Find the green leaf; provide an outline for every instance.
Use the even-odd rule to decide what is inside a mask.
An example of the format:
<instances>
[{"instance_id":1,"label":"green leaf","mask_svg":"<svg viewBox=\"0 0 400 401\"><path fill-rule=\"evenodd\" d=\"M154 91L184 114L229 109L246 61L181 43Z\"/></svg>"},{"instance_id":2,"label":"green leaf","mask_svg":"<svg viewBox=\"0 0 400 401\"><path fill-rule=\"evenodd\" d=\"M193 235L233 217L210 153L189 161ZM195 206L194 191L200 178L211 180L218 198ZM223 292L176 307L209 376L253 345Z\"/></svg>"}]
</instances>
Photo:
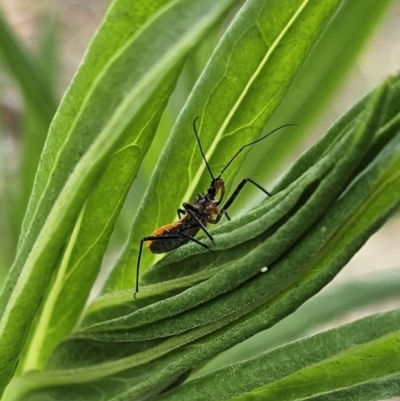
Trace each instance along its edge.
<instances>
[{"instance_id":1,"label":"green leaf","mask_svg":"<svg viewBox=\"0 0 400 401\"><path fill-rule=\"evenodd\" d=\"M282 104L269 121L266 128L271 129L285 122L298 123L302 125L296 130L296 135L285 135L284 146L280 145L282 138L273 136L263 148L263 152L251 152L243 167L248 176L261 183L267 183L274 179L278 167L292 162L292 154L291 150L296 148L310 132L316 119L321 118L330 106L330 101L340 87L340 84L352 70L362 49L373 32L380 25L376 24L382 17L393 1L387 0L381 1L369 0L361 1L344 0L337 12L318 41L296 77L290 90L290 95L285 98ZM239 204L252 203L250 198L245 195L240 199ZM267 159L268 169L263 168ZM363 12L368 9L368 13Z\"/></svg>"},{"instance_id":2,"label":"green leaf","mask_svg":"<svg viewBox=\"0 0 400 401\"><path fill-rule=\"evenodd\" d=\"M57 284L46 292L53 271L58 268L61 275L65 274L65 264L71 253L71 247L74 243L84 207L115 153L125 145L129 125L149 103L158 106L157 91L181 66L187 54L213 24L217 22L229 9L233 2L229 0L217 2L211 1L185 0L165 2L160 0L144 5L140 2L117 0L112 3L79 71L64 98L52 124L37 176L34 189L24 222L17 257L9 276L1 299L2 317L0 324L0 358L3 362L0 371L0 384L3 389L11 377L23 342L40 302L44 295L53 302L60 294L64 278L60 281L57 276L53 276ZM142 158L152 138L147 130L136 127L123 161L140 151ZM47 322L51 315L44 304L41 317ZM120 192L111 208L118 211L118 204L123 196ZM80 284L79 289L91 287L92 281ZM105 230L109 229L107 219L103 219ZM105 216L100 204L99 215ZM136 169L129 178L136 176ZM88 241L96 242L92 236ZM110 180L107 176L103 185ZM139 161L133 168L138 169ZM149 42L153 46L149 52Z\"/></svg>"},{"instance_id":3,"label":"green leaf","mask_svg":"<svg viewBox=\"0 0 400 401\"><path fill-rule=\"evenodd\" d=\"M250 0L241 9L223 37L192 93L174 127L137 213L127 245L117 265L111 274L106 290L120 290L134 287L132 268L136 263L140 239L176 218L176 210L183 201L190 201L196 192L207 187L210 178L201 159L194 135L189 134L196 116L200 117L198 127L199 135L214 175L218 174L235 152L243 145L259 137L266 123L285 97L290 85L316 41L340 5L341 0L331 0L322 2L298 0L285 2ZM237 172L246 155L241 156L223 176L228 185ZM142 252L142 269L146 269L156 259L148 252ZM274 23L270 23L272 14Z\"/></svg>"},{"instance_id":4,"label":"green leaf","mask_svg":"<svg viewBox=\"0 0 400 401\"><path fill-rule=\"evenodd\" d=\"M272 349L298 339L314 331L327 324L332 326L339 320L353 312L358 312L366 310L374 305L380 305L392 301L398 297L398 290L400 283L400 274L399 267L362 275L349 281L336 284L331 284L314 297L309 300L295 312L268 330L260 333L218 356L194 373L194 377L198 377L234 363L255 357Z\"/></svg>"},{"instance_id":5,"label":"green leaf","mask_svg":"<svg viewBox=\"0 0 400 401\"><path fill-rule=\"evenodd\" d=\"M338 84L346 78L346 71L350 72L360 53L367 43L367 39L379 28L378 22L394 2L390 0L379 1L367 0L361 2L345 0L330 23L306 61L303 69L296 78L291 89L291 96L286 98L278 112L269 123L274 125L274 121L279 122L284 117L289 121L302 121L302 127L306 128L321 112L324 107L329 106L329 100L340 85ZM360 16L366 9L370 10L361 19ZM288 138L289 143L292 139L297 139L298 135ZM265 151L269 156L272 152L270 148ZM309 71L318 71L318 74L310 74Z\"/></svg>"},{"instance_id":6,"label":"green leaf","mask_svg":"<svg viewBox=\"0 0 400 401\"><path fill-rule=\"evenodd\" d=\"M188 399L193 400L221 400L225 399L236 400L302 400L306 398L312 400L367 400L386 399L400 395L399 376L399 353L395 351L400 341L400 310L398 309L382 314L376 314L357 321L284 346L250 360L236 364L191 381L156 399L167 401ZM229 380L229 385L221 385Z\"/></svg>"}]
</instances>

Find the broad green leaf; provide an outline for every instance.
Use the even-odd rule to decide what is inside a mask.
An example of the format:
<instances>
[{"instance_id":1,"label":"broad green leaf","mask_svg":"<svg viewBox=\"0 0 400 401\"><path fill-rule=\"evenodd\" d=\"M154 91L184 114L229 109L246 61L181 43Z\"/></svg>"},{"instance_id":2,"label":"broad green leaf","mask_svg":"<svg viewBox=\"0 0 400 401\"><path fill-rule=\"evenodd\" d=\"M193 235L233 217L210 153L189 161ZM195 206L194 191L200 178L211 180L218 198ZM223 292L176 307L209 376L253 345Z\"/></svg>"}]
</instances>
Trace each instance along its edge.
<instances>
[{"instance_id":1,"label":"broad green leaf","mask_svg":"<svg viewBox=\"0 0 400 401\"><path fill-rule=\"evenodd\" d=\"M329 101L341 81L345 79L347 71L351 72L361 51L365 46L369 37L379 28L379 21L395 2L390 0L379 1L369 0L361 2L349 0L345 0L317 43L304 65L304 69L300 71L293 84L290 97L286 97L282 105L269 123L273 126L285 117L287 122L301 120L301 124L307 125L314 120L324 107L329 106ZM270 146L265 150L268 156L272 153ZM299 137L298 136L288 137L288 142ZM318 74L310 74L309 71L318 71ZM363 14L364 9L369 9L369 13Z\"/></svg>"},{"instance_id":2,"label":"broad green leaf","mask_svg":"<svg viewBox=\"0 0 400 401\"><path fill-rule=\"evenodd\" d=\"M296 131L296 135L287 135L282 139L281 134L270 138L268 144L263 145L263 152L259 152L255 149L250 154L243 167L248 176L265 185L273 179L278 165L291 163L291 150L303 140L310 131L310 126L317 118L321 118L321 113L329 107L329 102L340 87L340 84L353 69L356 61L367 40L375 30L379 27L378 22L394 2L389 0L381 1L370 0L360 1L344 0L334 17L329 24L296 77L290 90L290 95L285 98L282 104L269 121L266 128L271 129L284 123L297 123L301 125ZM252 204L251 200L244 194L243 201ZM268 169L263 168L267 159ZM279 145L280 141L284 141L284 145ZM363 12L368 9L368 13Z\"/></svg>"},{"instance_id":3,"label":"broad green leaf","mask_svg":"<svg viewBox=\"0 0 400 401\"><path fill-rule=\"evenodd\" d=\"M129 124L156 95L159 85L179 68L187 53L216 21L223 16L232 4L230 0L217 2L193 0L157 1L144 5L140 2L117 0L112 3L79 71L65 96L52 124L37 176L34 189L25 219L17 257L6 284L1 303L3 315L0 324L0 358L3 362L0 372L0 382L2 389L11 378L24 339L41 300L46 293L46 289L55 268L63 269L65 260L60 253L65 246L68 255L70 248L66 241L75 241L77 219L113 155L124 142ZM150 139L143 136L146 131L135 131L131 138L132 144L143 150ZM61 287L54 287L57 296ZM148 52L150 42L153 48Z\"/></svg>"},{"instance_id":4,"label":"broad green leaf","mask_svg":"<svg viewBox=\"0 0 400 401\"><path fill-rule=\"evenodd\" d=\"M313 400L371 400L391 398L400 395L400 386L395 384L400 376L399 353L395 351L400 340L400 311L396 309L386 313L373 315L357 321L281 347L253 359L233 365L186 383L164 395L156 399L168 401L187 399L194 400L259 400L302 400L306 398ZM224 385L228 381L230 385Z\"/></svg>"},{"instance_id":5,"label":"broad green leaf","mask_svg":"<svg viewBox=\"0 0 400 401\"><path fill-rule=\"evenodd\" d=\"M192 130L193 119L199 115L198 130L202 144L215 176L242 145L259 137L267 121L283 100L293 80L316 41L340 5L341 0L330 0L322 2L311 0L281 1L249 0L238 13L217 47L176 123L158 164L134 221L130 237L119 262L110 277L106 291L132 288L135 284L131 269L136 263L140 239L152 233L155 229L176 219L176 211L183 201L190 201L197 191L205 191L210 179L200 155ZM245 156L241 156L224 175L224 179L230 184ZM148 251L142 254L142 270L148 267L155 258Z\"/></svg>"},{"instance_id":6,"label":"broad green leaf","mask_svg":"<svg viewBox=\"0 0 400 401\"><path fill-rule=\"evenodd\" d=\"M230 268L235 277L226 275L226 284L230 285L248 270L254 269L254 274L224 293L212 292L205 284L218 284L218 280L211 281L218 274L172 298L169 307L184 294L194 294L202 284L209 300L186 312L171 316L170 309L164 308L165 315L158 333L149 323L146 327L153 331L153 338L143 342L138 334L143 327L132 328L132 322L120 331L109 322L107 331L88 332L89 328L65 341L55 350L45 372L29 372L13 382L7 393L11 400L64 399L73 395L75 399L96 400L103 398L125 400L134 398L151 399L195 367L236 344L273 325L292 312L329 282L367 240L400 206L400 174L398 167L400 160L400 138L398 117L396 125L390 122L396 119L395 108L399 109L397 99L399 77L393 77L371 95L362 113L346 131L340 134L335 142L323 151L317 166L327 159L335 165L307 189L288 218L281 220L268 238L263 238L264 232L258 235L260 242L246 256L233 261L221 270L226 273ZM269 256L266 245L279 233L290 227L299 232L301 223L308 228L297 241L288 240L287 249L269 265L266 261ZM174 318L181 325L182 331L173 336L162 332ZM301 183L315 171L311 168L292 184ZM260 267L266 265L270 268L266 274L259 274ZM366 333L362 332L357 338L361 346ZM314 218L315 222L307 227L307 220ZM165 300L154 304L153 311L157 311L157 305ZM272 203L273 198L259 208ZM339 152L345 145L347 152ZM316 376L321 373L317 365ZM281 385L280 391L289 387ZM141 324L146 323L143 315ZM306 365L307 370L315 367ZM381 341L382 335L375 340Z\"/></svg>"}]
</instances>

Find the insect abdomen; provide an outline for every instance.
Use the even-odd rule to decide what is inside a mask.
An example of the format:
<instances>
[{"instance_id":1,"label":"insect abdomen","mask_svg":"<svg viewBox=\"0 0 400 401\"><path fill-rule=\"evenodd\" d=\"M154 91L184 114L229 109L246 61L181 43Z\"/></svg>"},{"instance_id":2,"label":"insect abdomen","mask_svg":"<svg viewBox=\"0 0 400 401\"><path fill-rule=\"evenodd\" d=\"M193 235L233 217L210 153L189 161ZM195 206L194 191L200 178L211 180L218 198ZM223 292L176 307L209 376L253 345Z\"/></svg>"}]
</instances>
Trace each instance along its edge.
<instances>
[{"instance_id":1,"label":"insect abdomen","mask_svg":"<svg viewBox=\"0 0 400 401\"><path fill-rule=\"evenodd\" d=\"M159 238L166 237L164 240L160 239L156 240L147 241L147 246L151 252L156 254L169 252L189 242L190 239L181 235L182 231L186 235L190 237L194 237L200 229L198 227L194 228L184 229L179 221L162 227L156 230L152 235ZM179 238L167 238L171 236L176 236Z\"/></svg>"},{"instance_id":2,"label":"insect abdomen","mask_svg":"<svg viewBox=\"0 0 400 401\"><path fill-rule=\"evenodd\" d=\"M189 242L189 239L185 238L177 238L175 239L170 239L163 241L151 241L151 242L148 246L151 252L156 254L160 254L169 252Z\"/></svg>"}]
</instances>

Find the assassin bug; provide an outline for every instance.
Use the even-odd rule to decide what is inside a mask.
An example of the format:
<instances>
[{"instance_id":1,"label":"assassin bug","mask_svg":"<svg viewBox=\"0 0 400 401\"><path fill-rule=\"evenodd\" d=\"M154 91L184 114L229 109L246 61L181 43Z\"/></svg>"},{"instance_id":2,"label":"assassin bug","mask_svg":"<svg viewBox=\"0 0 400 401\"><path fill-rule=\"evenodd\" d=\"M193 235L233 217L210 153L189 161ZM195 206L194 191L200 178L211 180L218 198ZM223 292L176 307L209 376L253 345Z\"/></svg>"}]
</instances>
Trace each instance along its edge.
<instances>
[{"instance_id":1,"label":"assassin bug","mask_svg":"<svg viewBox=\"0 0 400 401\"><path fill-rule=\"evenodd\" d=\"M193 201L189 203L184 202L182 205L183 209L179 208L177 211L179 220L175 222L161 227L156 230L149 236L142 238L140 244L137 263L135 297L139 290L139 272L142 250L145 241L151 252L157 254L169 252L191 241L211 251L208 245L194 238L201 229L215 246L213 237L206 228L208 223L213 224L217 224L224 215L230 220L227 210L232 204L246 183L250 182L271 198L271 194L258 184L249 178L243 179L220 210L219 207L223 200L225 193L225 184L221 176L235 159L245 148L263 140L277 131L285 127L297 125L295 124L288 124L280 126L257 140L254 141L241 147L225 166L217 177L214 176L203 151L196 127L196 122L198 118L197 116L193 122L193 128L200 152L212 180L207 192L200 195ZM219 199L216 198L219 193Z\"/></svg>"}]
</instances>

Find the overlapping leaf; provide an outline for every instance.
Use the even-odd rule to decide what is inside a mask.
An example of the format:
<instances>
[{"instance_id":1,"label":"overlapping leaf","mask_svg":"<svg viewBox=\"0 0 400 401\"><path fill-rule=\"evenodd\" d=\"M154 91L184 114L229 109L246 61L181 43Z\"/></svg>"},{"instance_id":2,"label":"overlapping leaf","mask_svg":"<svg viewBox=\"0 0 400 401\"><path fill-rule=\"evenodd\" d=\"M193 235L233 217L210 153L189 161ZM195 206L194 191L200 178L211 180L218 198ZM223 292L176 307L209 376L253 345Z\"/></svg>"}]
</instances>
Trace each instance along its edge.
<instances>
[{"instance_id":1,"label":"overlapping leaf","mask_svg":"<svg viewBox=\"0 0 400 401\"><path fill-rule=\"evenodd\" d=\"M18 254L2 295L2 319L0 323L0 354L3 362L0 369L0 379L2 388L10 379L24 339L41 300L45 294L52 273L58 265L58 273L64 276L74 242L81 232L80 222L93 220L94 216L102 216L103 228L107 235L111 229L110 224L128 187L151 140L154 128L174 77L187 53L234 2L228 0L219 2L189 1L154 1L150 4L120 0L113 2L77 76L64 98L51 127L22 231ZM99 203L96 211L84 207L99 178L105 171L113 153L120 149L121 162L137 160L128 174L125 165L120 164L123 175L114 199L103 212ZM76 254L78 260L72 262L70 275L83 257L90 257L91 248L100 243L100 251L91 258L93 270L103 251L106 238L96 239L97 233L91 232ZM67 277L56 276L54 285L46 295L51 302L44 305L41 314L42 331L51 318L52 310ZM110 172L106 173L101 187L92 194L97 200L110 182ZM142 124L131 133L127 126L133 121ZM143 108L150 104L153 106L144 122ZM87 280L85 290L91 289L92 281ZM160 99L157 92L162 86L164 94ZM149 52L149 42L153 46ZM85 283L80 283L81 290Z\"/></svg>"},{"instance_id":2,"label":"overlapping leaf","mask_svg":"<svg viewBox=\"0 0 400 401\"><path fill-rule=\"evenodd\" d=\"M318 161L315 165L319 167L330 157L334 166L310 185L305 178L314 174L314 167L310 168L291 185L304 185L303 194L287 219L280 220L275 230L264 239L262 233L255 236L259 241L247 257L232 261L226 266L221 266L226 285L234 291L217 292L209 285L212 280L219 286L218 272L203 283L183 292L179 295L143 308L134 313L139 317L142 311L148 311L140 320L118 319L102 325L93 326L61 345L54 354L46 372L27 374L13 384L16 399L32 400L45 395L61 400L66 386L77 397L98 400L98 396L106 394L109 399L121 400L139 397L149 400L192 368L243 340L273 325L296 308L330 281L362 245L400 206L400 174L397 167L400 163L399 106L399 79L396 77L386 83L358 107L354 122L346 118L335 127L337 136L329 135L331 146L318 145L309 152ZM267 245L277 234L293 224L304 224L307 228L298 240L289 239L283 254L275 255L274 263L268 264ZM331 355L321 354L323 363L301 367L318 377L330 366ZM348 385L355 386L376 380L389 380L388 372L383 369L382 376L357 377ZM193 302L191 310L185 311L191 295L202 285L206 303ZM226 391L226 398L252 391L264 384L260 384L236 393L231 393L228 386L220 386L220 392ZM286 391L291 381L298 379L287 374L276 391ZM380 336L374 344L368 344L368 352L380 352L383 344ZM260 274L260 267L269 264L268 274ZM235 230L225 233L222 226L220 235L235 236ZM173 311L184 295L186 303ZM164 318L156 308L164 303ZM194 255L184 260L185 265L198 256ZM328 385L337 390L335 381L327 381ZM253 217L251 213L247 217L251 226ZM162 318L162 324L149 324ZM360 349L349 350L356 355ZM308 159L304 155L299 165ZM264 208L273 201L259 206ZM164 260L163 269L169 268ZM244 278L246 271L253 273ZM135 324L144 326L131 329ZM174 257L182 260L183 254ZM357 341L363 342L362 335ZM155 273L153 280L159 278Z\"/></svg>"},{"instance_id":3,"label":"overlapping leaf","mask_svg":"<svg viewBox=\"0 0 400 401\"><path fill-rule=\"evenodd\" d=\"M131 290L103 296L91 308L81 330L59 345L43 372L28 372L12 382L5 397L11 400L71 399L96 400L154 399L163 390L177 386L199 364L279 321L327 284L362 245L399 207L400 181L397 167L400 163L399 112L399 78L395 77L361 102L331 130L325 138L301 158L274 191L275 196L239 219L214 231L218 246L212 254L190 245L175 252L146 273L140 299L133 302ZM1 327L6 341L2 343L3 358L16 355L29 319L23 318L17 327L9 317L12 311L18 320L25 309L33 313L51 269L60 264L27 342L44 348L36 355L34 347L26 347L20 372L42 366L54 345L72 328L94 279L120 205L146 151L161 112L173 86L184 55L208 27L229 7L230 1L208 4L191 0L128 5L124 0L113 2L102 27L55 120L26 220L16 265L9 281L10 303ZM268 1L261 8L259 2L249 0L227 33L177 124L140 211L135 227L149 228L148 218L159 223L176 209L166 197L171 182L176 183L176 195L187 201L198 182L207 184L202 170L196 171L200 159L192 135L183 135L200 109L202 138L216 172L232 156L232 147L256 137L285 94L291 80L340 1L318 2L310 0L287 3ZM307 373L318 379L330 367L332 355L319 355L319 362L285 373L275 388L267 381L249 382L247 388L232 393L230 386L219 386L219 398L283 395ZM318 397L342 395L357 390L379 393L379 383L393 384L399 372L386 370L394 367L389 357L375 375L366 375L355 365L349 366L360 374L343 389L334 380L318 381L309 394ZM129 246L107 288L132 287L131 278L135 249ZM375 355L390 345L377 336L367 351ZM143 57L131 73L131 55L143 49ZM188 161L187 177L175 164L179 153L180 162ZM164 33L179 19L175 40ZM102 47L111 38L122 39L103 54ZM71 308L62 321L56 318L64 303ZM52 178L53 166L61 160L61 176ZM148 42L155 43L156 55L146 52ZM266 107L261 100L265 91L272 100ZM193 392L190 382L176 392ZM5 375L12 371L12 360L2 369ZM350 349L349 354L359 356L366 350ZM264 23L273 12L276 25ZM293 396L293 400L305 395L301 387ZM124 12L128 8L135 17L137 25ZM123 84L115 81L120 76L129 77ZM230 181L240 163L225 178ZM110 101L111 87L117 96ZM16 280L23 265L22 279ZM153 199L156 213L150 212ZM94 106L104 106L104 114ZM175 397L174 390L164 397ZM252 374L253 364L245 373ZM154 195L162 196L162 204Z\"/></svg>"},{"instance_id":4,"label":"overlapping leaf","mask_svg":"<svg viewBox=\"0 0 400 401\"><path fill-rule=\"evenodd\" d=\"M391 398L400 395L399 376L399 353L393 351L400 340L400 311L397 309L390 312L373 315L350 324L289 344L253 359L220 370L185 384L156 399L168 401L190 399L194 401L207 400L299 400L306 398L312 400L371 400ZM230 386L220 386L227 378Z\"/></svg>"},{"instance_id":5,"label":"overlapping leaf","mask_svg":"<svg viewBox=\"0 0 400 401\"><path fill-rule=\"evenodd\" d=\"M237 149L244 144L259 137L268 119L272 115L284 98L293 80L316 41L340 5L341 0L330 0L322 3L314 0L300 0L283 2L250 0L242 8L222 39L203 73L176 123L154 173L150 184L136 216L128 244L108 283L107 290L120 290L134 287L132 268L136 262L139 242L144 236L149 235L158 227L176 219L176 210L182 202L191 200L196 192L206 189L210 179L201 159L192 131L193 120L199 115L199 135L214 174L218 174ZM243 151L243 157L236 161L224 175L224 179L230 184L245 155ZM146 251L142 256L142 269L148 268L155 257Z\"/></svg>"},{"instance_id":6,"label":"overlapping leaf","mask_svg":"<svg viewBox=\"0 0 400 401\"><path fill-rule=\"evenodd\" d=\"M297 340L325 325L333 325L339 319L351 312L367 311L370 306L393 303L399 296L398 290L400 281L400 269L396 267L365 274L361 274L349 281L333 284L311 299L295 312L270 329L259 334L238 345L218 356L197 371L194 376L198 377L226 366L254 357L290 342Z\"/></svg>"}]
</instances>

